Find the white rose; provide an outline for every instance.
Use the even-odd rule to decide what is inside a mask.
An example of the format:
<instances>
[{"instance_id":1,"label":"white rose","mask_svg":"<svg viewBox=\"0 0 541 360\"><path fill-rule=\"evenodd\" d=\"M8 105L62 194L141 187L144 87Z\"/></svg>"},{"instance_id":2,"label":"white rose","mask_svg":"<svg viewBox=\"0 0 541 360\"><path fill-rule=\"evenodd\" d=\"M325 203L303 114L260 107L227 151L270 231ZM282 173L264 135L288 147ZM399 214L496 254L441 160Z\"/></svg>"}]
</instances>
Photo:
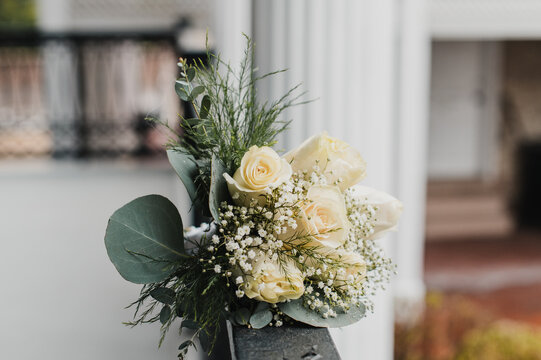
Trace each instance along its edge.
<instances>
[{"instance_id":1,"label":"white rose","mask_svg":"<svg viewBox=\"0 0 541 360\"><path fill-rule=\"evenodd\" d=\"M242 205L248 205L252 199L256 198L260 203L264 202L263 195L272 189L290 179L292 172L291 166L283 159L270 147L262 147L252 146L243 156L240 166L231 178L230 174L224 173L224 177L228 184L229 191L235 203Z\"/></svg>"},{"instance_id":2,"label":"white rose","mask_svg":"<svg viewBox=\"0 0 541 360\"><path fill-rule=\"evenodd\" d=\"M352 188L354 196L359 199L361 203L370 205L375 207L375 220L374 233L369 237L372 239L376 239L381 237L387 232L395 230L403 209L402 203L391 195L366 186L357 185Z\"/></svg>"},{"instance_id":3,"label":"white rose","mask_svg":"<svg viewBox=\"0 0 541 360\"><path fill-rule=\"evenodd\" d=\"M284 264L280 265L280 263L264 256L259 256L252 264L252 271L250 275L243 275L244 281L243 289L246 296L253 299L270 303L275 303L282 302L289 299L298 299L304 294L304 278L301 272L295 265L292 259L287 258Z\"/></svg>"},{"instance_id":4,"label":"white rose","mask_svg":"<svg viewBox=\"0 0 541 360\"><path fill-rule=\"evenodd\" d=\"M342 191L356 184L365 177L366 163L357 150L341 140L331 137L325 132L308 139L297 148L287 153L284 157L291 165L294 171L307 171L309 175L313 170L314 166L318 165L321 171L327 179L328 184L333 184L340 179L338 185Z\"/></svg>"},{"instance_id":5,"label":"white rose","mask_svg":"<svg viewBox=\"0 0 541 360\"><path fill-rule=\"evenodd\" d=\"M301 206L301 211L297 219L297 227L296 231L303 236L309 235L311 240L305 244L307 246L321 248L336 248L342 245L345 241L351 226L347 216L347 212L343 196L338 187L330 185L315 185L309 189L307 195L308 201ZM291 235L291 230L286 236ZM301 242L306 240L296 240Z\"/></svg>"}]
</instances>

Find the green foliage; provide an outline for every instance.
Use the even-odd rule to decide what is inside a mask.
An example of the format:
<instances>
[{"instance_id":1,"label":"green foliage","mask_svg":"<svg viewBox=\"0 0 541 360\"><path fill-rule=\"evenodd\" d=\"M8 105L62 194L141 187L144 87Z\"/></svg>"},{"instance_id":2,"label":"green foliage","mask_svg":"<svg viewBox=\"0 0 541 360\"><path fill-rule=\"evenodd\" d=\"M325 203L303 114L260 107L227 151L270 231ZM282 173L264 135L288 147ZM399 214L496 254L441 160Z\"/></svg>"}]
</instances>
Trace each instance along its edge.
<instances>
[{"instance_id":1,"label":"green foliage","mask_svg":"<svg viewBox=\"0 0 541 360\"><path fill-rule=\"evenodd\" d=\"M194 158L188 154L173 150L167 150L167 155L170 163L183 183L193 204L196 201L197 197L196 198L197 193L195 184L194 180L198 173L198 168Z\"/></svg>"},{"instance_id":2,"label":"green foliage","mask_svg":"<svg viewBox=\"0 0 541 360\"><path fill-rule=\"evenodd\" d=\"M251 313L249 309L245 308L239 308L234 314L234 318L237 324L241 325L245 325L249 324L250 316L251 318Z\"/></svg>"},{"instance_id":3,"label":"green foliage","mask_svg":"<svg viewBox=\"0 0 541 360\"><path fill-rule=\"evenodd\" d=\"M35 0L0 0L0 29L10 29L33 28L36 23L36 9Z\"/></svg>"},{"instance_id":4,"label":"green foliage","mask_svg":"<svg viewBox=\"0 0 541 360\"><path fill-rule=\"evenodd\" d=\"M170 307L167 305L165 305L162 309L160 313L160 321L162 324L166 324L169 320L171 317L172 312Z\"/></svg>"},{"instance_id":5,"label":"green foliage","mask_svg":"<svg viewBox=\"0 0 541 360\"><path fill-rule=\"evenodd\" d=\"M270 309L268 303L260 302L254 311L249 320L250 325L255 329L260 329L265 327L271 322L273 318L273 314Z\"/></svg>"},{"instance_id":6,"label":"green foliage","mask_svg":"<svg viewBox=\"0 0 541 360\"><path fill-rule=\"evenodd\" d=\"M244 58L238 66L238 72L207 49L207 64L200 63L190 64L183 60L179 62L182 77L175 82L175 90L180 98L191 103L197 116L195 119L180 117L180 124L184 131L183 135L169 142L169 148L191 155L199 168L199 172L193 179L196 186L197 198L206 203L209 195L211 182L211 168L210 159L218 158L224 166L225 171L232 174L237 168L244 153L252 146L272 146L278 134L287 128L289 121L278 120L284 110L302 102L296 102L302 94L294 95L298 87L294 87L279 99L273 102L260 102L257 98L257 83L267 77L283 71L278 71L258 76L254 62L254 47L252 41L246 36L247 45Z\"/></svg>"},{"instance_id":7,"label":"green foliage","mask_svg":"<svg viewBox=\"0 0 541 360\"><path fill-rule=\"evenodd\" d=\"M221 203L229 199L229 193L226 181L223 175L226 171L227 172L223 164L218 157L213 157L211 165L211 183L209 195L209 208L213 218L217 221L219 220L219 211Z\"/></svg>"},{"instance_id":8,"label":"green foliage","mask_svg":"<svg viewBox=\"0 0 541 360\"><path fill-rule=\"evenodd\" d=\"M176 295L174 291L168 288L162 287L154 289L150 293L150 295L156 300L164 304L171 305L174 303Z\"/></svg>"},{"instance_id":9,"label":"green foliage","mask_svg":"<svg viewBox=\"0 0 541 360\"><path fill-rule=\"evenodd\" d=\"M139 298L129 306L135 307L134 320L125 324L130 326L161 321L161 333L160 346L169 328L177 318L182 318L179 331L185 328L194 330L191 340L181 344L180 353L181 357L185 356L190 346L195 346L195 339L199 338L199 341L204 343L203 348L208 348L211 352L219 332L221 322L227 318L228 313L224 307L228 304L234 304L235 300L227 281L222 278L223 274L218 274L209 270L206 262L201 262L199 258L210 258L209 253L201 246L197 252L199 256L190 256L175 264L175 271L166 279L160 282L145 285L142 289ZM159 308L160 312L156 313Z\"/></svg>"},{"instance_id":10,"label":"green foliage","mask_svg":"<svg viewBox=\"0 0 541 360\"><path fill-rule=\"evenodd\" d=\"M467 334L460 350L455 360L505 360L509 359L520 360L541 360L541 330L537 330L520 324L509 322L500 322L492 325L487 328L474 330Z\"/></svg>"},{"instance_id":11,"label":"green foliage","mask_svg":"<svg viewBox=\"0 0 541 360\"><path fill-rule=\"evenodd\" d=\"M293 300L289 302L280 303L279 307L282 312L293 319L300 322L317 327L328 327L332 328L348 326L358 321L365 316L365 307L361 304L358 306L351 306L347 313L338 308L336 309L337 315L336 317L323 318L318 312L308 309L303 303L303 299Z\"/></svg>"},{"instance_id":12,"label":"green foliage","mask_svg":"<svg viewBox=\"0 0 541 360\"><path fill-rule=\"evenodd\" d=\"M182 228L182 221L177 209L169 200L159 195L148 195L136 199L114 212L109 221L105 237L105 245L110 259L122 277L131 282L142 284L159 282L169 277L175 270L174 264L184 258L184 246Z\"/></svg>"}]
</instances>

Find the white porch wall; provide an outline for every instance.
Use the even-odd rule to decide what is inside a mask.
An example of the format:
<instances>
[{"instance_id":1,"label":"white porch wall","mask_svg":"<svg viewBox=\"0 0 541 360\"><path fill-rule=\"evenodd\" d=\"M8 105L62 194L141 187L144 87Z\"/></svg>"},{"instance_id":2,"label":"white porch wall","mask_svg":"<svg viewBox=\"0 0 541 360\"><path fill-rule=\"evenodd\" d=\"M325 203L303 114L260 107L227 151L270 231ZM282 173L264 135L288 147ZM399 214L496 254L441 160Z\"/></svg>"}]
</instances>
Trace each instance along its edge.
<instances>
[{"instance_id":1,"label":"white porch wall","mask_svg":"<svg viewBox=\"0 0 541 360\"><path fill-rule=\"evenodd\" d=\"M122 310L136 298L141 287L123 280L108 259L103 239L109 216L118 208L137 197L149 194L160 194L169 198L177 205L184 221L188 222L189 200L181 182L168 165L148 165L120 163L73 163L51 162L19 163L0 163L0 236L3 258L0 264L0 281L4 289L0 303L2 323L0 327L0 359L39 360L73 359L84 360L107 359L122 359L139 360L176 358L179 339L172 330L161 350L157 350L159 327L156 323L131 329L121 324L132 319L133 309Z\"/></svg>"},{"instance_id":2,"label":"white porch wall","mask_svg":"<svg viewBox=\"0 0 541 360\"><path fill-rule=\"evenodd\" d=\"M297 145L309 136L325 130L357 147L368 163L368 175L364 183L395 195L404 201L406 218L402 222L398 240L399 250L394 252L391 238L383 239L382 243L389 253L393 253L399 269L397 297L406 297L408 303L417 303L425 296L422 278L422 259L424 235L424 212L426 153L426 105L428 73L428 35L425 25L425 0L339 0L335 1L315 0L277 1L245 0L252 5L252 19L233 9L219 7L219 19L212 31L239 39L241 33L230 30L250 21L255 42L257 67L263 72L286 68L291 69L260 88L260 97L273 100L301 81L308 92L305 98L318 100L307 105L290 109L283 119L294 119L290 131L281 138L278 148L286 150ZM378 295L376 311L357 324L332 333L343 359L393 359L393 288ZM242 50L237 44L234 49L229 47L231 39L216 42L217 49L223 53Z\"/></svg>"}]
</instances>

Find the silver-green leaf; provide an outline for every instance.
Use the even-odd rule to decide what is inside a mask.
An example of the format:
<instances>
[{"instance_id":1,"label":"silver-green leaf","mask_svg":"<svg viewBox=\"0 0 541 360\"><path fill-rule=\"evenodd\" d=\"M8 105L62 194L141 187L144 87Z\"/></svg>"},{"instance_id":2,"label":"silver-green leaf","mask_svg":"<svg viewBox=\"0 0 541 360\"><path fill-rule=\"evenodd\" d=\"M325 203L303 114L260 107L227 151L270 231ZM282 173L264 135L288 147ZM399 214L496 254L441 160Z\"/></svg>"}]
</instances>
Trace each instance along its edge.
<instances>
[{"instance_id":1,"label":"silver-green leaf","mask_svg":"<svg viewBox=\"0 0 541 360\"><path fill-rule=\"evenodd\" d=\"M194 99L205 91L205 87L203 86L198 86L194 88L190 94L190 96L193 100Z\"/></svg>"},{"instance_id":2,"label":"silver-green leaf","mask_svg":"<svg viewBox=\"0 0 541 360\"><path fill-rule=\"evenodd\" d=\"M174 169L184 185L192 202L195 202L197 196L196 193L196 186L194 182L194 178L196 177L198 171L196 163L192 156L172 149L167 150L167 155L170 163Z\"/></svg>"},{"instance_id":3,"label":"silver-green leaf","mask_svg":"<svg viewBox=\"0 0 541 360\"><path fill-rule=\"evenodd\" d=\"M261 302L251 316L249 321L251 326L255 329L260 329L265 327L271 322L273 317L272 313L269 309L268 304ZM264 304L264 306L259 306L260 304Z\"/></svg>"},{"instance_id":4,"label":"silver-green leaf","mask_svg":"<svg viewBox=\"0 0 541 360\"><path fill-rule=\"evenodd\" d=\"M250 310L249 310L246 308L239 308L235 313L235 322L241 325L247 325L249 321L250 317Z\"/></svg>"},{"instance_id":5,"label":"silver-green leaf","mask_svg":"<svg viewBox=\"0 0 541 360\"><path fill-rule=\"evenodd\" d=\"M226 169L222 162L217 158L213 157L211 165L211 181L209 197L209 208L212 215L215 221L219 221L219 210L221 202L225 201L229 198L229 194L226 181L223 175L226 171Z\"/></svg>"},{"instance_id":6,"label":"silver-green leaf","mask_svg":"<svg viewBox=\"0 0 541 360\"><path fill-rule=\"evenodd\" d=\"M169 320L171 316L172 312L170 307L167 305L165 305L162 309L160 313L160 320L161 324L166 324Z\"/></svg>"},{"instance_id":7,"label":"silver-green leaf","mask_svg":"<svg viewBox=\"0 0 541 360\"><path fill-rule=\"evenodd\" d=\"M150 293L151 297L160 302L164 304L171 305L174 303L176 295L175 291L169 288L163 287L158 287L160 288L153 289Z\"/></svg>"},{"instance_id":8,"label":"silver-green leaf","mask_svg":"<svg viewBox=\"0 0 541 360\"><path fill-rule=\"evenodd\" d=\"M211 106L211 101L209 96L207 95L205 95L201 101L200 112L199 114L201 119L207 119L208 117Z\"/></svg>"},{"instance_id":9,"label":"silver-green leaf","mask_svg":"<svg viewBox=\"0 0 541 360\"><path fill-rule=\"evenodd\" d=\"M178 81L178 79L175 83L175 90L180 99L184 101L189 101L190 99L190 86L184 82L182 81Z\"/></svg>"},{"instance_id":10,"label":"silver-green leaf","mask_svg":"<svg viewBox=\"0 0 541 360\"><path fill-rule=\"evenodd\" d=\"M297 321L317 327L323 327L334 328L347 326L357 322L364 317L366 311L365 306L361 304L358 306L353 306L346 312L334 309L337 313L337 317L324 318L318 313L305 307L302 299L293 300L289 302L280 303L279 308L283 313Z\"/></svg>"},{"instance_id":11,"label":"silver-green leaf","mask_svg":"<svg viewBox=\"0 0 541 360\"><path fill-rule=\"evenodd\" d=\"M180 261L184 256L183 229L182 221L177 209L168 199L159 195L148 195L136 199L114 212L109 221L105 237L105 245L110 259L122 277L131 282L141 284L158 282L164 280L174 272L174 262Z\"/></svg>"}]
</instances>

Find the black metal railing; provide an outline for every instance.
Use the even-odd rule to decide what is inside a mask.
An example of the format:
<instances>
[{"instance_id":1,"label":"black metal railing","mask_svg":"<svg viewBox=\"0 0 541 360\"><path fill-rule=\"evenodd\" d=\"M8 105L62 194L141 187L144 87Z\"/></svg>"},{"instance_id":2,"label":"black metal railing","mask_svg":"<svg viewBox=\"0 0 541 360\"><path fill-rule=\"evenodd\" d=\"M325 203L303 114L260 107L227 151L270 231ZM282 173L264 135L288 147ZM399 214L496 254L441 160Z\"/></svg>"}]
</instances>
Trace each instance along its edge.
<instances>
[{"instance_id":1,"label":"black metal railing","mask_svg":"<svg viewBox=\"0 0 541 360\"><path fill-rule=\"evenodd\" d=\"M162 146L167 136L163 130L155 128L144 120L149 114L174 124L178 113L182 113L183 109L174 91L174 80L178 74L177 61L179 55L195 56L192 54L181 54L177 46L175 32L148 32L45 34L32 32L0 33L0 158L21 157L84 158L129 156L134 157L162 154Z\"/></svg>"}]
</instances>

